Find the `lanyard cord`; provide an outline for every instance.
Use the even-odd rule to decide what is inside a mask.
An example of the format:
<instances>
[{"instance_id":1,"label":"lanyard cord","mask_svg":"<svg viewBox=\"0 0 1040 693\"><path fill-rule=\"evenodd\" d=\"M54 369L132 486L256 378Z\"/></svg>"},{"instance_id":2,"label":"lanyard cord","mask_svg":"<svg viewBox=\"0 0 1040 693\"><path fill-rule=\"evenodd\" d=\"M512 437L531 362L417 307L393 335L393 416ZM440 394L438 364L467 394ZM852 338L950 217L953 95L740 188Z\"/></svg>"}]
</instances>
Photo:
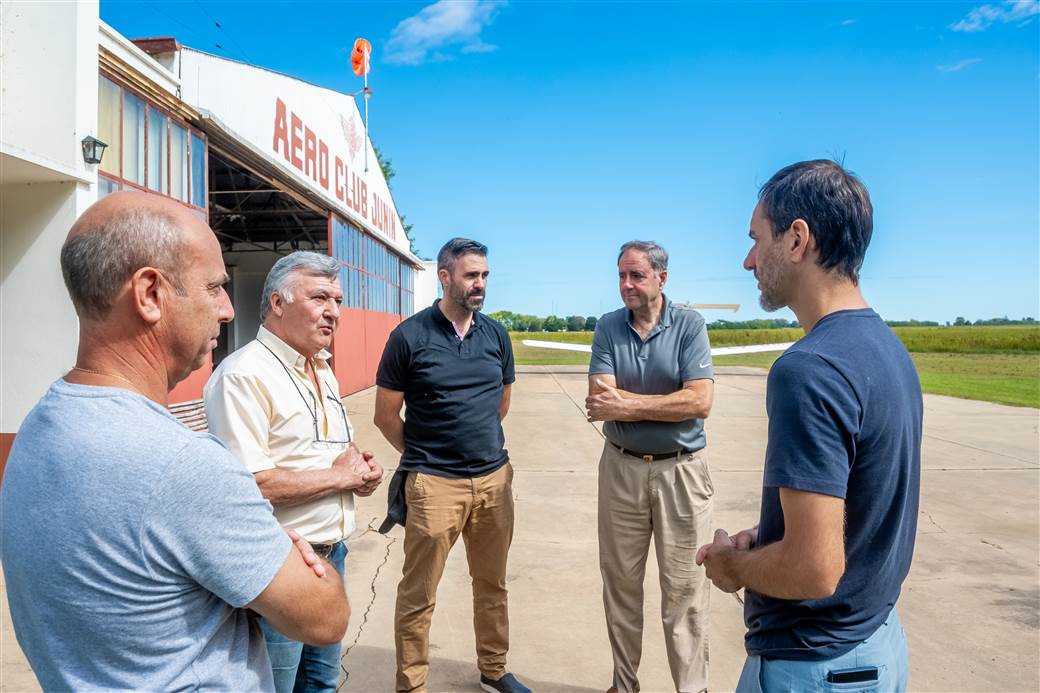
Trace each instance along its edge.
<instances>
[{"instance_id":1,"label":"lanyard cord","mask_svg":"<svg viewBox=\"0 0 1040 693\"><path fill-rule=\"evenodd\" d=\"M316 401L313 411L311 406L300 387L296 382L294 377L289 369L273 350L261 341L257 340L271 354L286 373L303 401L305 405L306 410L311 413L315 428L317 431L317 405ZM312 394L311 399L315 399ZM316 373L314 378L317 380ZM328 387L326 382L326 388Z\"/></svg>"},{"instance_id":2,"label":"lanyard cord","mask_svg":"<svg viewBox=\"0 0 1040 693\"><path fill-rule=\"evenodd\" d=\"M271 354L286 373L303 401L306 409L312 416L312 421L314 429L315 441L319 440L317 409L317 402L315 401L313 411L291 371L270 347L258 339L256 341L260 343ZM328 399L338 406L341 414L346 432L347 440L340 442L352 443L352 437L345 409L339 400L329 396ZM328 383L322 379L326 390L332 390L328 385ZM319 383L319 396L321 396L321 387ZM315 372L315 381L319 380ZM310 399L314 399L313 393Z\"/></svg>"}]
</instances>

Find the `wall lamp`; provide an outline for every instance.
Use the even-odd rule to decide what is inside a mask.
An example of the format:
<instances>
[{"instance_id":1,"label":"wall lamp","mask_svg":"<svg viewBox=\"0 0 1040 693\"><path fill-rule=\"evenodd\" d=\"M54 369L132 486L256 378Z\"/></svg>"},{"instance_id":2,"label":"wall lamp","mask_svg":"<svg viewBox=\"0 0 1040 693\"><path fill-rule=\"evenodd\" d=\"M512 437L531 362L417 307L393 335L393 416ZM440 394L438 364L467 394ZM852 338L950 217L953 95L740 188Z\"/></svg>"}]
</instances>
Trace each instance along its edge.
<instances>
[{"instance_id":1,"label":"wall lamp","mask_svg":"<svg viewBox=\"0 0 1040 693\"><path fill-rule=\"evenodd\" d=\"M82 140L82 150L85 163L90 164L97 164L101 163L104 151L109 145L89 135Z\"/></svg>"}]
</instances>

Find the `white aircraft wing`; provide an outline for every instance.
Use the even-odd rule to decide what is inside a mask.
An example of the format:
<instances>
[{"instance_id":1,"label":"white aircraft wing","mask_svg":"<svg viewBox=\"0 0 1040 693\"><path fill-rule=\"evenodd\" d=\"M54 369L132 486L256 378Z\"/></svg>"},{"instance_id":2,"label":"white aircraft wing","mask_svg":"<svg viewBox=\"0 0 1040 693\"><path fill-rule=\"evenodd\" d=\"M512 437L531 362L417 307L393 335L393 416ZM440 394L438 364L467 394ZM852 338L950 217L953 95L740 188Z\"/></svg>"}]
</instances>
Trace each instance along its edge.
<instances>
[{"instance_id":1,"label":"white aircraft wing","mask_svg":"<svg viewBox=\"0 0 1040 693\"><path fill-rule=\"evenodd\" d=\"M715 348L711 349L711 356L732 355L750 353L782 351L792 346L793 342L785 343L766 344ZM531 347L573 351L591 353L592 345L536 340L526 340L521 340L523 345Z\"/></svg>"}]
</instances>

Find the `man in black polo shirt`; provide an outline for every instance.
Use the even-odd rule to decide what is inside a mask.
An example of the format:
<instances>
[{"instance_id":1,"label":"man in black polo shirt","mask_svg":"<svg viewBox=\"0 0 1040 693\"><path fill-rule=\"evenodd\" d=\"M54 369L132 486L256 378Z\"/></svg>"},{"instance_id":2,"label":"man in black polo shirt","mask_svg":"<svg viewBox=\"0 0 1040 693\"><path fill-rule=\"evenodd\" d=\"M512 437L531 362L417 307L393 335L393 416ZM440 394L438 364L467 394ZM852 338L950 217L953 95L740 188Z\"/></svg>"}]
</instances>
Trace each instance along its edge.
<instances>
[{"instance_id":1,"label":"man in black polo shirt","mask_svg":"<svg viewBox=\"0 0 1040 693\"><path fill-rule=\"evenodd\" d=\"M450 549L461 534L466 545L474 596L474 622L481 687L488 692L531 693L506 670L508 631L506 569L513 528L512 468L505 448L501 421L508 413L511 385L515 381L513 354L508 334L502 326L481 314L488 274L487 247L469 239L453 238L438 253L438 275L445 296L398 326L390 335L378 369L375 424L403 457L389 489L390 516L381 531L402 520L405 527L403 578L399 584L395 618L398 691L425 691L428 670L429 632L438 585ZM401 418L401 408L406 403L405 419Z\"/></svg>"}]
</instances>

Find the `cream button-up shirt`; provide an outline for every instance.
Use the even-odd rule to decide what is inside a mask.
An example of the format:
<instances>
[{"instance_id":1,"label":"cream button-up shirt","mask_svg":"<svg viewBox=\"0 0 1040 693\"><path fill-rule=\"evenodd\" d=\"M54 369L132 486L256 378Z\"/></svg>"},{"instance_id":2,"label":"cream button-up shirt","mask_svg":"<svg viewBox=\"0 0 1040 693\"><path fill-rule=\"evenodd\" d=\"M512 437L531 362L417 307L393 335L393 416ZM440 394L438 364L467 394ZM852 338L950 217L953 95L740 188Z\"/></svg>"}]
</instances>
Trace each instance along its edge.
<instances>
[{"instance_id":1,"label":"cream button-up shirt","mask_svg":"<svg viewBox=\"0 0 1040 693\"><path fill-rule=\"evenodd\" d=\"M327 470L353 439L353 429L339 396L338 382L327 360L331 356L325 349L312 358L312 366L321 388L317 390L305 370L306 358L261 325L256 339L224 359L208 381L204 391L205 405L209 428L252 473L278 468L292 471ZM332 543L346 538L355 528L354 500L352 491L341 491L298 505L274 508L274 514L283 527L295 530L310 543Z\"/></svg>"}]
</instances>

